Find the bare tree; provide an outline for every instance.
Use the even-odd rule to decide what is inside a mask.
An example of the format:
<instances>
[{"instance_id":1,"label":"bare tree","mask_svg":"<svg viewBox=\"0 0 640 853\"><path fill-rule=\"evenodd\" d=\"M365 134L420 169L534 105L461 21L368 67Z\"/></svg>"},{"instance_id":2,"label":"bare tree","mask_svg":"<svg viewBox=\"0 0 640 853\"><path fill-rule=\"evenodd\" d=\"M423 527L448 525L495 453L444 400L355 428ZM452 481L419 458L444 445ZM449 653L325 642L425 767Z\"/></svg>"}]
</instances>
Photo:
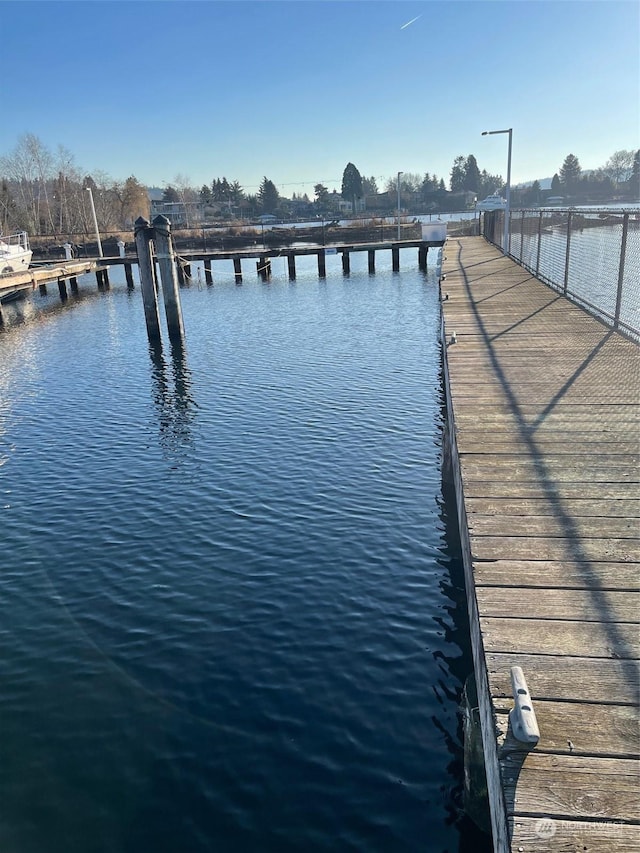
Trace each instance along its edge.
<instances>
[{"instance_id":1,"label":"bare tree","mask_svg":"<svg viewBox=\"0 0 640 853\"><path fill-rule=\"evenodd\" d=\"M632 173L635 151L622 149L614 152L603 167L603 171L615 184L619 184L628 180Z\"/></svg>"}]
</instances>

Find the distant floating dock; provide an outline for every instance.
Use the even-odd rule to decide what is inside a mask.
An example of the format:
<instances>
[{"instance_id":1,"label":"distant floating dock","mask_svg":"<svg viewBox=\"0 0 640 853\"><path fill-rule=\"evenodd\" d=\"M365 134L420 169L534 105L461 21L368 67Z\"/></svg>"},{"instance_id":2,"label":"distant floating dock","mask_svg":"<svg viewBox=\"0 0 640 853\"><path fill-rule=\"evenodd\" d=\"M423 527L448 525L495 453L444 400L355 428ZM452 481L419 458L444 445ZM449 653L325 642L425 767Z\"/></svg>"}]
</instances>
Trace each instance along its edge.
<instances>
[{"instance_id":1,"label":"distant floating dock","mask_svg":"<svg viewBox=\"0 0 640 853\"><path fill-rule=\"evenodd\" d=\"M480 237L449 238L446 251L442 333L452 475L456 494L495 850L504 853L575 851L622 853L640 850L639 700L640 616L640 348L551 289ZM517 740L508 714L513 705L511 667L523 669L540 733L538 744Z\"/></svg>"}]
</instances>

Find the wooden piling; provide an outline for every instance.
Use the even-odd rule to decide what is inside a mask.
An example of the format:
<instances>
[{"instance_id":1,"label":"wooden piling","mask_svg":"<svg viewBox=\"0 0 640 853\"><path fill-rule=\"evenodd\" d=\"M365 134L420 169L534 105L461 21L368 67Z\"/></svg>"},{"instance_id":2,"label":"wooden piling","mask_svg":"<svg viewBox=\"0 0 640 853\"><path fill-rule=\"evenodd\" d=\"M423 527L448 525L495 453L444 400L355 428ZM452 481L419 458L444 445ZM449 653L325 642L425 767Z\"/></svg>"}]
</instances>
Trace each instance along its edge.
<instances>
[{"instance_id":1,"label":"wooden piling","mask_svg":"<svg viewBox=\"0 0 640 853\"><path fill-rule=\"evenodd\" d=\"M204 264L205 280L207 285L211 285L213 283L212 270L212 263L210 259L205 259Z\"/></svg>"},{"instance_id":2,"label":"wooden piling","mask_svg":"<svg viewBox=\"0 0 640 853\"><path fill-rule=\"evenodd\" d=\"M342 253L342 262L343 274L346 275L350 274L350 255L349 251L345 248Z\"/></svg>"},{"instance_id":3,"label":"wooden piling","mask_svg":"<svg viewBox=\"0 0 640 853\"><path fill-rule=\"evenodd\" d=\"M242 276L241 261L240 257L234 257L233 260L235 279L236 283L242 283Z\"/></svg>"},{"instance_id":4,"label":"wooden piling","mask_svg":"<svg viewBox=\"0 0 640 853\"><path fill-rule=\"evenodd\" d=\"M72 276L69 280L70 287L71 291L74 295L78 293L78 285L77 278Z\"/></svg>"},{"instance_id":5,"label":"wooden piling","mask_svg":"<svg viewBox=\"0 0 640 853\"><path fill-rule=\"evenodd\" d=\"M370 249L368 252L368 271L371 275L375 273L375 250Z\"/></svg>"},{"instance_id":6,"label":"wooden piling","mask_svg":"<svg viewBox=\"0 0 640 853\"><path fill-rule=\"evenodd\" d=\"M271 262L270 258L265 256L261 256L258 261L256 265L258 273L263 281L270 279L271 275Z\"/></svg>"},{"instance_id":7,"label":"wooden piling","mask_svg":"<svg viewBox=\"0 0 640 853\"><path fill-rule=\"evenodd\" d=\"M185 282L184 270L181 262L176 258L176 263L177 281L180 286L184 286ZM154 222L155 224L155 219Z\"/></svg>"},{"instance_id":8,"label":"wooden piling","mask_svg":"<svg viewBox=\"0 0 640 853\"><path fill-rule=\"evenodd\" d=\"M421 271L427 271L427 265L428 247L424 246L420 246L418 250L418 266Z\"/></svg>"},{"instance_id":9,"label":"wooden piling","mask_svg":"<svg viewBox=\"0 0 640 853\"><path fill-rule=\"evenodd\" d=\"M58 287L61 301L66 301L68 297L67 289L66 284L66 279L58 279Z\"/></svg>"},{"instance_id":10,"label":"wooden piling","mask_svg":"<svg viewBox=\"0 0 640 853\"><path fill-rule=\"evenodd\" d=\"M317 254L318 260L318 273L319 277L324 278L326 277L326 254L324 249L320 249Z\"/></svg>"},{"instance_id":11,"label":"wooden piling","mask_svg":"<svg viewBox=\"0 0 640 853\"><path fill-rule=\"evenodd\" d=\"M287 256L288 270L289 279L293 281L296 277L295 254L290 252Z\"/></svg>"},{"instance_id":12,"label":"wooden piling","mask_svg":"<svg viewBox=\"0 0 640 853\"><path fill-rule=\"evenodd\" d=\"M170 338L181 338L184 334L178 279L176 269L177 265L171 237L171 225L169 219L161 215L154 217L153 224L154 240L156 248L156 256L159 264L167 325Z\"/></svg>"},{"instance_id":13,"label":"wooden piling","mask_svg":"<svg viewBox=\"0 0 640 853\"><path fill-rule=\"evenodd\" d=\"M160 330L156 290L155 270L151 255L151 243L153 232L149 225L149 221L141 217L135 221L135 239L138 257L141 286L147 331L149 339L152 343L160 340Z\"/></svg>"},{"instance_id":14,"label":"wooden piling","mask_svg":"<svg viewBox=\"0 0 640 853\"><path fill-rule=\"evenodd\" d=\"M392 269L394 272L398 272L400 268L399 257L399 246L393 244L392 249Z\"/></svg>"},{"instance_id":15,"label":"wooden piling","mask_svg":"<svg viewBox=\"0 0 640 853\"><path fill-rule=\"evenodd\" d=\"M132 269L132 265L128 262L125 266L125 274L128 288L133 290L134 286L134 282Z\"/></svg>"},{"instance_id":16,"label":"wooden piling","mask_svg":"<svg viewBox=\"0 0 640 853\"><path fill-rule=\"evenodd\" d=\"M39 287L39 291L41 295L46 296L47 294L47 288L46 284L40 284Z\"/></svg>"}]
</instances>

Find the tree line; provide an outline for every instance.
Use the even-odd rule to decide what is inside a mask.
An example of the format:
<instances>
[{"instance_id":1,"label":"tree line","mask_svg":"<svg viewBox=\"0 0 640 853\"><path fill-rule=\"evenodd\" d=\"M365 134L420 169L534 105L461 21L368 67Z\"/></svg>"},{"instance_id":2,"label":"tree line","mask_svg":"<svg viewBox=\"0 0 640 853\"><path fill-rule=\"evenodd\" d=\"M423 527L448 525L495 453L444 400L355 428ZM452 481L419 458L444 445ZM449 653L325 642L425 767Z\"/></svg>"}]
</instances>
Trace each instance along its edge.
<instances>
[{"instance_id":1,"label":"tree line","mask_svg":"<svg viewBox=\"0 0 640 853\"><path fill-rule=\"evenodd\" d=\"M238 180L216 177L199 189L192 187L188 177L179 174L164 188L163 201L181 205L189 224L189 210L218 218L254 217L267 213L275 215L331 215L338 212L339 201L346 201L355 214L365 199L367 209L388 212L395 208L398 190L403 208L416 212L456 209L472 206L474 197L481 198L504 189L504 178L480 169L475 155L455 156L448 180L431 173L400 173L386 179L365 176L351 161L344 168L340 192L330 191L321 181L315 184L312 200L305 193L287 198L281 195L274 181L265 175L256 193L247 193ZM0 231L7 233L22 229L33 235L52 235L60 237L93 233L91 202L92 197L100 230L105 232L130 231L139 216L150 217L149 191L133 174L124 180L115 180L101 170L88 174L76 164L72 153L62 146L52 153L34 134L28 133L20 138L13 151L0 157ZM512 203L526 205L542 203L546 194L562 196L568 200L622 197L636 199L640 196L640 151L621 150L614 153L601 168L584 173L576 155L568 154L552 181L551 191L543 192L537 180L531 186L512 189Z\"/></svg>"}]
</instances>

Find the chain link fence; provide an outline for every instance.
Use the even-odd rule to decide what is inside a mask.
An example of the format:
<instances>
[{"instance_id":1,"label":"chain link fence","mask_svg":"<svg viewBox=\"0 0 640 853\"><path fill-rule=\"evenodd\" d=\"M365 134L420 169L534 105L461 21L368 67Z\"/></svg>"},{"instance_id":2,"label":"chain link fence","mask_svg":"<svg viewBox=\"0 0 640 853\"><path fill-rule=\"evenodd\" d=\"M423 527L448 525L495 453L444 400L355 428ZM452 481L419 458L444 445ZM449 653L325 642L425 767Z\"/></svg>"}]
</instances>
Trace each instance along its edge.
<instances>
[{"instance_id":1,"label":"chain link fence","mask_svg":"<svg viewBox=\"0 0 640 853\"><path fill-rule=\"evenodd\" d=\"M510 211L508 235L508 254L547 285L578 303L605 322L640 341L640 211L559 209ZM485 238L503 249L504 211L485 212L482 232Z\"/></svg>"}]
</instances>

